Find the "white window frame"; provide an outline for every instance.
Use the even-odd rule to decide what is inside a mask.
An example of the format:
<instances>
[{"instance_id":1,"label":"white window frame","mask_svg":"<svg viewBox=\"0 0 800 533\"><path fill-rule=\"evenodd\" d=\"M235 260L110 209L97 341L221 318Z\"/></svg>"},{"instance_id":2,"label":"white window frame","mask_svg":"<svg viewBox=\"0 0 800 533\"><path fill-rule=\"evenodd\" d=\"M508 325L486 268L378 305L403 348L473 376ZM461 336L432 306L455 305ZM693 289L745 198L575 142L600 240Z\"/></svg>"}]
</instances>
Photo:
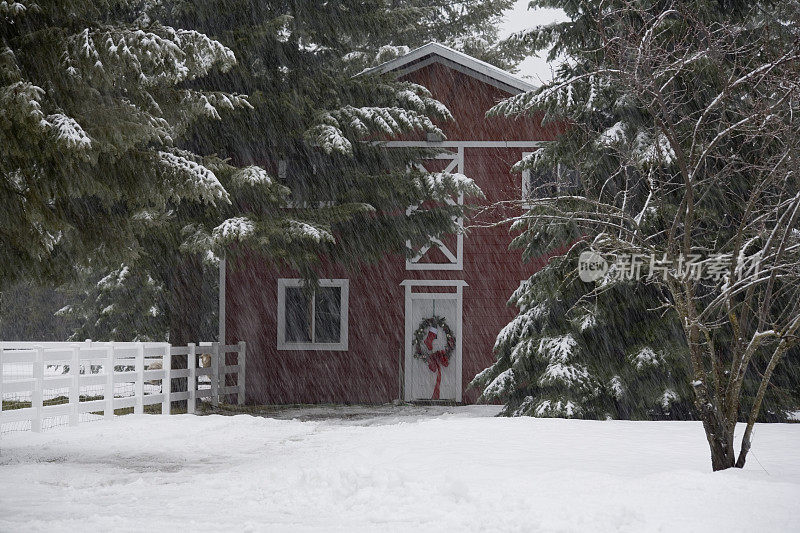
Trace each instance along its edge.
<instances>
[{"instance_id":1,"label":"white window frame","mask_svg":"<svg viewBox=\"0 0 800 533\"><path fill-rule=\"evenodd\" d=\"M527 168L522 171L521 193L522 197L522 208L529 209L532 205L528 203L530 191L528 189L530 185L531 172L530 168ZM528 156L536 152L526 151L528 152L522 152L522 159L524 159Z\"/></svg>"},{"instance_id":2,"label":"white window frame","mask_svg":"<svg viewBox=\"0 0 800 533\"><path fill-rule=\"evenodd\" d=\"M286 287L303 287L303 280L278 278L277 297L277 350L309 351L348 351L348 322L349 300L349 279L319 279L319 287L339 287L341 291L340 342L336 343L296 342L287 342L285 338L286 318ZM311 322L312 328L312 339L314 338L315 318L315 294L311 300L312 312Z\"/></svg>"}]
</instances>

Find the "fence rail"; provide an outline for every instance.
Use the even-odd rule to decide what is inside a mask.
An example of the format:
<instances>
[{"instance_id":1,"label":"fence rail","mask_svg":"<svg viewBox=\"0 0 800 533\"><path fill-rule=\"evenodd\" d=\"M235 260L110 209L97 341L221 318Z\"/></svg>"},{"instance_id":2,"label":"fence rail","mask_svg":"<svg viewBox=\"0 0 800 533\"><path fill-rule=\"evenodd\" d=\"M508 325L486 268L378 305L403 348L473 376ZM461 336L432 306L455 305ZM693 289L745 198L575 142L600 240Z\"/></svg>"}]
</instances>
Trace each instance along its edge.
<instances>
[{"instance_id":1,"label":"fence rail","mask_svg":"<svg viewBox=\"0 0 800 533\"><path fill-rule=\"evenodd\" d=\"M81 343L67 342L0 342L0 434L5 424L24 422L24 428L37 432L43 429L43 420L63 417L69 425L76 425L90 413L96 419L113 417L118 410L131 410L136 414L145 413L145 407L160 404L160 414L170 414L172 402L186 401L188 413L195 413L197 401L210 401L215 407L220 402L244 404L245 397L246 346L244 342L234 345L223 345L217 342L172 346L168 343L116 342L86 342Z\"/></svg>"}]
</instances>

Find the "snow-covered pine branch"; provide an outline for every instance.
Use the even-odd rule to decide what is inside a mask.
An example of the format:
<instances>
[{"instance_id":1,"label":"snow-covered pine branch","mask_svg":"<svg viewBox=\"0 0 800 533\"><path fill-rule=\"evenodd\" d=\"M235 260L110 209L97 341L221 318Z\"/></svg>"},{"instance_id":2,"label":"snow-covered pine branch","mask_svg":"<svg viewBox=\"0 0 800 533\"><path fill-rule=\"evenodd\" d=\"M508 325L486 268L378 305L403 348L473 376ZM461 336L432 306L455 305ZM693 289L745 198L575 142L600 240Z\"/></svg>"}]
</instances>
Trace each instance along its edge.
<instances>
[{"instance_id":1,"label":"snow-covered pine branch","mask_svg":"<svg viewBox=\"0 0 800 533\"><path fill-rule=\"evenodd\" d=\"M413 183L421 195L440 202L457 201L460 196L482 198L484 194L471 178L459 173L439 172L433 173L419 173L413 177Z\"/></svg>"},{"instance_id":2,"label":"snow-covered pine branch","mask_svg":"<svg viewBox=\"0 0 800 533\"><path fill-rule=\"evenodd\" d=\"M352 155L352 142L363 140L371 136L382 138L398 136L405 133L416 132L443 134L427 115L414 110L397 107L377 107L371 106L357 107L347 106L328 112L320 117L317 125L306 131L306 138L309 143L318 147L328 154L337 153L345 155Z\"/></svg>"},{"instance_id":3,"label":"snow-covered pine branch","mask_svg":"<svg viewBox=\"0 0 800 533\"><path fill-rule=\"evenodd\" d=\"M204 117L217 120L221 119L219 112L221 110L233 110L238 108L253 109L246 96L220 92L216 92L189 90L183 90L181 101L182 106L193 115L197 117Z\"/></svg>"},{"instance_id":4,"label":"snow-covered pine branch","mask_svg":"<svg viewBox=\"0 0 800 533\"><path fill-rule=\"evenodd\" d=\"M249 186L270 185L274 183L273 178L263 169L257 166L253 166L251 165L234 171L230 181L239 186Z\"/></svg>"},{"instance_id":5,"label":"snow-covered pine branch","mask_svg":"<svg viewBox=\"0 0 800 533\"><path fill-rule=\"evenodd\" d=\"M153 87L159 85L173 85L205 75L214 68L225 72L237 63L233 52L222 44L197 31L176 29L167 26L153 25L146 30L134 28L108 27L88 28L67 38L62 56L64 68L70 75L87 81L98 76L110 80L122 78L136 81L145 87Z\"/></svg>"},{"instance_id":6,"label":"snow-covered pine branch","mask_svg":"<svg viewBox=\"0 0 800 533\"><path fill-rule=\"evenodd\" d=\"M196 201L202 201L214 204L219 201L228 202L230 197L213 172L195 159L192 154L182 151L171 152L161 151L156 155L162 173L171 184L172 190L171 195L174 200L186 199Z\"/></svg>"},{"instance_id":7,"label":"snow-covered pine branch","mask_svg":"<svg viewBox=\"0 0 800 533\"><path fill-rule=\"evenodd\" d=\"M58 142L71 149L74 148L82 149L91 147L91 140L76 120L63 114L59 113L47 116L47 120L50 124Z\"/></svg>"}]
</instances>

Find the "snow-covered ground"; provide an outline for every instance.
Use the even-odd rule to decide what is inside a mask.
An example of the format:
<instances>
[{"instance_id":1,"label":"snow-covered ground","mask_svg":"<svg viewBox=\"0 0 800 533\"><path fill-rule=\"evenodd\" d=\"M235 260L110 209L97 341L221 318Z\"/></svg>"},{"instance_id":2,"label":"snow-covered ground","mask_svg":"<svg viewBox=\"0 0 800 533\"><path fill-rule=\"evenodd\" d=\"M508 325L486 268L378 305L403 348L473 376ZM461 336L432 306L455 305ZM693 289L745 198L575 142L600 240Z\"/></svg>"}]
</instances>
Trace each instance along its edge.
<instances>
[{"instance_id":1,"label":"snow-covered ground","mask_svg":"<svg viewBox=\"0 0 800 533\"><path fill-rule=\"evenodd\" d=\"M470 530L511 531L796 531L800 526L800 424L758 425L753 453L746 469L711 474L707 448L699 422L604 422L492 417L496 407L422 408L349 409L285 412L311 421L240 416L129 416L41 433L7 434L0 442L0 531L56 530L91 531L312 531L437 531Z\"/></svg>"}]
</instances>

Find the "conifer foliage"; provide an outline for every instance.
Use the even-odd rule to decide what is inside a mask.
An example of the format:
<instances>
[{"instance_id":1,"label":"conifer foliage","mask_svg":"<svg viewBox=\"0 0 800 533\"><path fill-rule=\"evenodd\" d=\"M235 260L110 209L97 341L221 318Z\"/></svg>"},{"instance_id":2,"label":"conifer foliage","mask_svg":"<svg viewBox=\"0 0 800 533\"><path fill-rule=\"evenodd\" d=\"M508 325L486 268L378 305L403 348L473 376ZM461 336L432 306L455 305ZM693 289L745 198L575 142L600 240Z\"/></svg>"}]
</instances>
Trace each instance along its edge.
<instances>
[{"instance_id":1,"label":"conifer foliage","mask_svg":"<svg viewBox=\"0 0 800 533\"><path fill-rule=\"evenodd\" d=\"M519 309L518 315L499 333L494 349L498 361L474 378L471 385L482 390L480 401L500 401L504 403L503 415L605 419L683 419L691 417L691 389L689 385L686 348L679 325L672 316L665 317L655 308L659 302L649 287L633 283L609 283L600 294L594 294L594 283L584 283L574 272L580 251L587 249L586 243L578 242L563 255L554 257L512 295L509 304ZM516 245L525 247L525 254L532 254L543 244L530 233L524 232L515 241Z\"/></svg>"},{"instance_id":2,"label":"conifer foliage","mask_svg":"<svg viewBox=\"0 0 800 533\"><path fill-rule=\"evenodd\" d=\"M215 170L197 154L178 148L178 141L191 123L201 117L216 119L222 110L252 107L241 94L191 89L186 84L211 72L228 71L237 61L229 48L197 31L178 29L155 22L136 9L139 3L126 0L22 0L0 3L0 192L4 208L0 214L0 249L4 258L0 271L0 281L4 284L22 276L39 277L64 274L93 251L105 256L135 249L136 236L146 224L169 214L170 206L187 201L215 206L229 203L229 195Z\"/></svg>"},{"instance_id":3,"label":"conifer foliage","mask_svg":"<svg viewBox=\"0 0 800 533\"><path fill-rule=\"evenodd\" d=\"M209 69L205 76L186 76L179 82L180 100L192 114L168 113L182 129L156 156L161 163L195 175L204 184L216 178L225 194L211 202L199 197L180 203L178 196L168 197L162 210L149 206L134 213L138 231L123 266L131 272L124 283L130 288L152 278L165 293L165 313L160 315L162 338L207 338L214 332L201 327L211 310L197 307L204 275L187 280L194 272L215 266L224 253L230 258L244 251L256 252L266 261L293 267L312 280L321 258L349 264L380 259L387 254L410 254L432 238L459 230L454 220L466 214L467 207L447 200L480 196L482 192L465 176L426 173L410 169L433 152L413 149L387 150L374 142L404 134L441 133L440 125L452 119L448 110L420 85L360 75L363 70L398 53L444 35L486 34L486 46L491 48L491 23L509 1L494 1L478 7L464 19L464 9L427 1L398 5L393 2L283 2L231 0L198 3L178 0L145 3L134 20L149 26L184 28L219 45L228 61L223 68ZM91 284L83 289L93 296L70 311L94 325L95 338L127 338L137 335L133 321L111 320L109 314L126 312L132 317L146 316L151 306L143 300L136 310L119 305L109 311L102 287ZM89 279L103 278L110 269L119 269L120 258L109 265L94 261ZM148 294L153 287L141 284L141 294ZM407 214L407 206L426 205Z\"/></svg>"},{"instance_id":4,"label":"conifer foliage","mask_svg":"<svg viewBox=\"0 0 800 533\"><path fill-rule=\"evenodd\" d=\"M238 210L254 223L255 231L239 242L269 258L294 267L311 278L321 255L334 262L374 261L388 254L412 254L405 242L410 241L416 249L430 238L457 231L454 219L465 214L465 208L443 201L463 195L468 199L482 194L470 179L428 179L410 168L433 152L408 149L387 150L376 141L407 135L441 134L440 126L452 119L449 111L422 86L385 77L364 76L362 70L438 37L484 32L508 2L504 0L477 7L475 14L462 20L458 17L470 9L442 6L440 2L343 1L320 3L237 0L197 3L182 1L166 2L160 16L184 27L193 27L229 45L241 62L228 73L211 76L197 83L208 91L233 87L249 96L254 110L233 111L223 123L199 123L189 143L241 165L259 164L271 169L279 183L290 191L291 222L284 232L262 236L258 230L271 209L258 196L237 197ZM197 243L214 235L215 229L206 224L197 235ZM406 207L423 204L431 207L406 214ZM297 239L299 235L309 236L309 243Z\"/></svg>"}]
</instances>

